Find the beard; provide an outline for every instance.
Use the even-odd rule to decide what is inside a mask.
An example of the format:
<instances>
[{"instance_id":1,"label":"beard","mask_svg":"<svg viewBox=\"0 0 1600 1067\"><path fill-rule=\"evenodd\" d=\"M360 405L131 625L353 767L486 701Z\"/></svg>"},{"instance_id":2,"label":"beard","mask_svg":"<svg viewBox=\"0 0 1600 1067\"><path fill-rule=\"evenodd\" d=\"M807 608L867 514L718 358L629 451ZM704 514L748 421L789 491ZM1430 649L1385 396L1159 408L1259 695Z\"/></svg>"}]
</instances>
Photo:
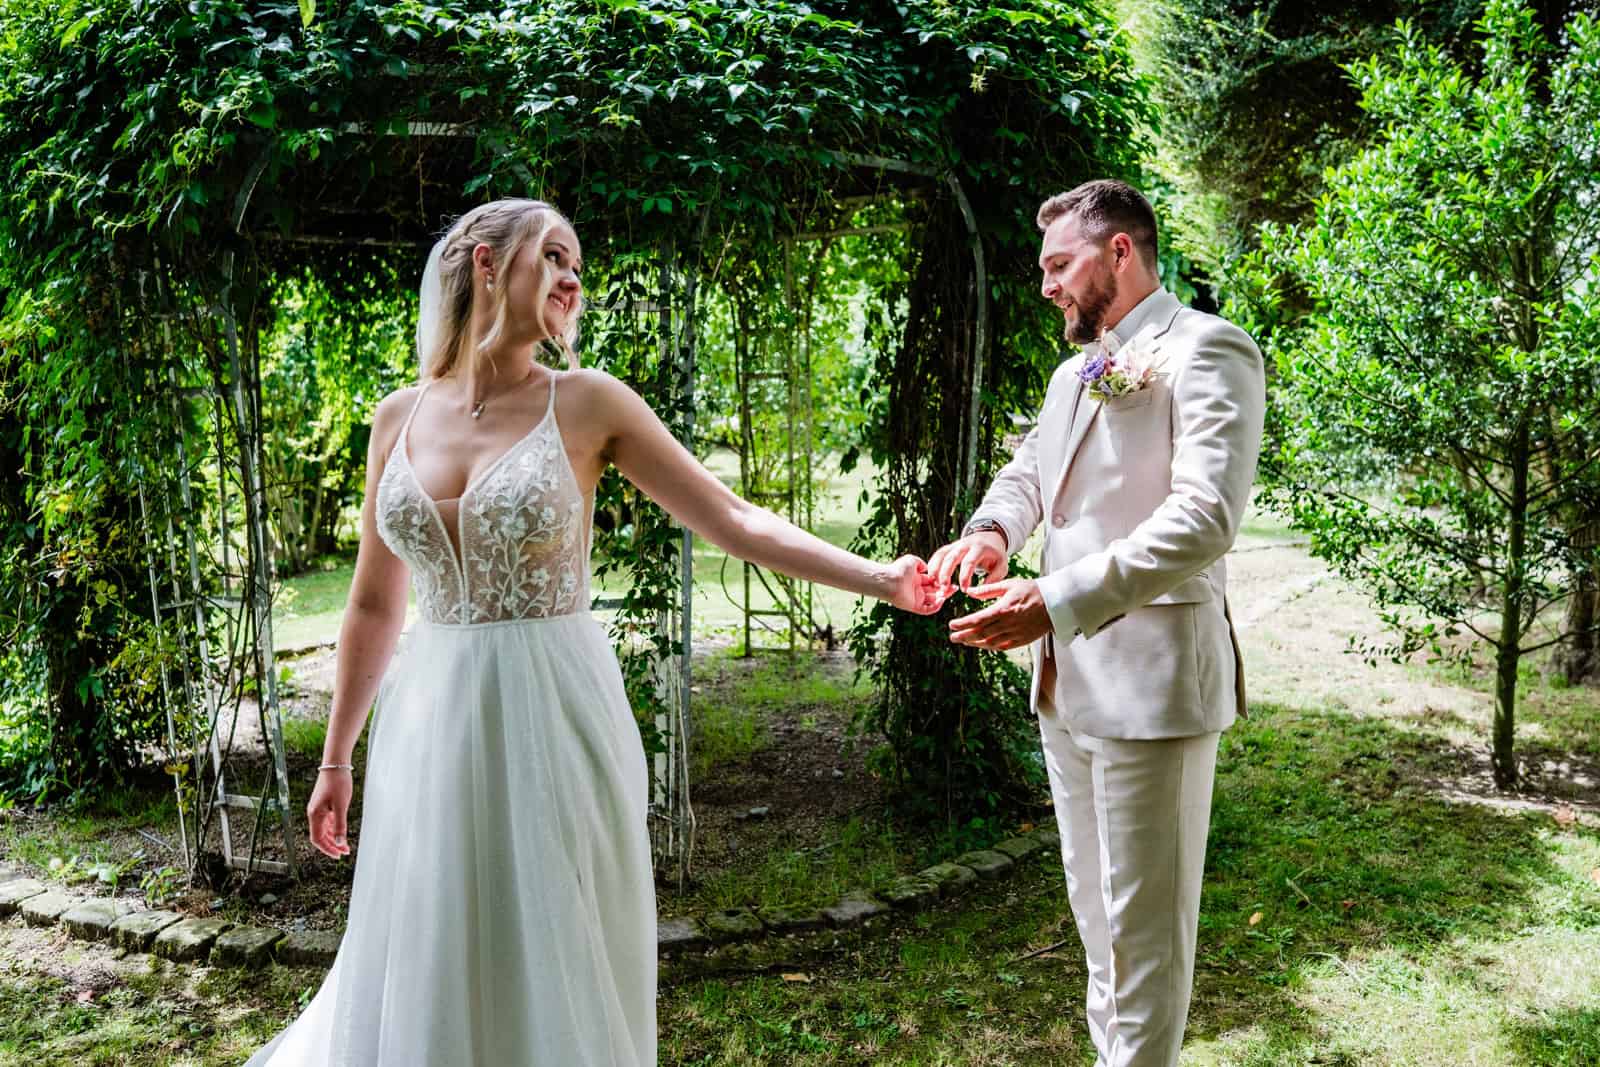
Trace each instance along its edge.
<instances>
[{"instance_id":1,"label":"beard","mask_svg":"<svg viewBox=\"0 0 1600 1067\"><path fill-rule=\"evenodd\" d=\"M1108 273L1103 283L1098 280L1091 280L1080 294L1070 294L1076 311L1075 319L1067 319L1064 325L1063 337L1070 343L1084 346L1100 339L1104 329L1106 314L1116 298L1118 290L1116 277Z\"/></svg>"}]
</instances>

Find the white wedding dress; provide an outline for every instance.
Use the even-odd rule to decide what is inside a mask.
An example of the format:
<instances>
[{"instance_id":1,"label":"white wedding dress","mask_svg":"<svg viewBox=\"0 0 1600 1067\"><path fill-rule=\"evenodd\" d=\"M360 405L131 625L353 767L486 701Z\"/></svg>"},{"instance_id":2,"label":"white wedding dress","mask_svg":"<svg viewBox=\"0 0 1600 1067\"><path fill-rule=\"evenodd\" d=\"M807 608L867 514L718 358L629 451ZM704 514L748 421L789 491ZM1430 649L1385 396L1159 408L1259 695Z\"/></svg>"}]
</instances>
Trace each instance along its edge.
<instances>
[{"instance_id":1,"label":"white wedding dress","mask_svg":"<svg viewBox=\"0 0 1600 1067\"><path fill-rule=\"evenodd\" d=\"M248 1061L248 1067L635 1067L655 1064L655 901L646 825L648 768L613 650L589 609L588 550L591 510L571 469L554 416L554 383L543 420L470 484L458 502L455 540L410 466L407 441L414 405L379 482L375 517L384 542L411 568L420 613L381 681L369 742L363 812L346 930L334 965L303 1015Z\"/></svg>"}]
</instances>

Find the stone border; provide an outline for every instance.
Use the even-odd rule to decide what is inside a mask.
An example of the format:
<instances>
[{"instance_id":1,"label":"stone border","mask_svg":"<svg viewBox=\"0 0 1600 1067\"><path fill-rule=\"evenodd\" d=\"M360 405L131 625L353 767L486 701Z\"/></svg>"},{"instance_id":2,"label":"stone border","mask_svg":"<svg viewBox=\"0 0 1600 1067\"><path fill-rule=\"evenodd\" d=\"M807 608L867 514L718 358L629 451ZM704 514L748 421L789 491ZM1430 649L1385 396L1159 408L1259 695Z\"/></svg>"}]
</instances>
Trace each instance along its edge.
<instances>
[{"instance_id":1,"label":"stone border","mask_svg":"<svg viewBox=\"0 0 1600 1067\"><path fill-rule=\"evenodd\" d=\"M189 917L162 909L142 909L127 899L83 896L0 866L0 918L18 914L31 926L59 926L78 939L107 942L128 952L149 952L174 962L202 962L225 967L260 967L270 962L301 966L332 966L343 932L322 930L292 931L232 923L224 919ZM1021 861L1060 844L1054 826L1032 831L899 878L875 894L857 889L818 911L796 912L774 908L734 908L698 917L678 917L658 922L658 954L710 948L767 937L858 927L886 914L915 912L1010 874Z\"/></svg>"},{"instance_id":2,"label":"stone border","mask_svg":"<svg viewBox=\"0 0 1600 1067\"><path fill-rule=\"evenodd\" d=\"M940 901L962 895L974 886L1006 877L1023 861L1042 852L1059 850L1059 835L1054 825L1001 841L989 849L972 851L915 873L902 876L874 894L858 890L846 894L839 901L812 912L793 912L770 908L736 908L700 917L684 916L658 922L658 953L666 954L688 950L708 949L770 935L804 934L825 928L841 929L859 926L887 914L920 911Z\"/></svg>"},{"instance_id":3,"label":"stone border","mask_svg":"<svg viewBox=\"0 0 1600 1067\"><path fill-rule=\"evenodd\" d=\"M30 926L59 926L75 938L105 942L129 952L149 952L175 962L206 962L218 966L259 967L273 959L289 964L331 966L342 935L333 931L284 931L272 928L236 925L224 919L187 917L172 911L139 908L133 901L119 898L82 896L30 877L14 877L0 881L0 918L19 914Z\"/></svg>"}]
</instances>

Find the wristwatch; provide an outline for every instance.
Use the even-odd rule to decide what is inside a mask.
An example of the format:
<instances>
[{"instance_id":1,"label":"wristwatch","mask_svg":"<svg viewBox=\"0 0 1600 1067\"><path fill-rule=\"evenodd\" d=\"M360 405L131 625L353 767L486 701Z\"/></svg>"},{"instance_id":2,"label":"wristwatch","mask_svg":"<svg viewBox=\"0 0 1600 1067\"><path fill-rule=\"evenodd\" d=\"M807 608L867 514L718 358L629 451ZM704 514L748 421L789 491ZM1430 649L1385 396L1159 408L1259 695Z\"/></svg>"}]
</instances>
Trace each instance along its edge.
<instances>
[{"instance_id":1,"label":"wristwatch","mask_svg":"<svg viewBox=\"0 0 1600 1067\"><path fill-rule=\"evenodd\" d=\"M962 529L962 538L981 531L991 531L999 533L1004 541L1009 541L1004 528L997 520L987 518L973 519Z\"/></svg>"}]
</instances>

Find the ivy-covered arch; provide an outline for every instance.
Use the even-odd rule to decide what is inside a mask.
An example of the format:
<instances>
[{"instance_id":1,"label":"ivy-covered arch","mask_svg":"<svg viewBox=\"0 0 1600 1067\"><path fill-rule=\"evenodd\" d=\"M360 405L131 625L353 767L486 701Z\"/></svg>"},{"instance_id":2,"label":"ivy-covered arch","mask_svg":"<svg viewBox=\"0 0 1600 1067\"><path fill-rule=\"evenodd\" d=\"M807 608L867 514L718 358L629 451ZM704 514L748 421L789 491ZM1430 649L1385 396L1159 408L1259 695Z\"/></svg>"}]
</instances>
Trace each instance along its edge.
<instances>
[{"instance_id":1,"label":"ivy-covered arch","mask_svg":"<svg viewBox=\"0 0 1600 1067\"><path fill-rule=\"evenodd\" d=\"M124 0L89 9L0 0L0 279L7 293L0 333L0 457L9 475L0 502L0 580L13 641L0 674L0 697L38 741L11 784L37 793L88 784L141 758L141 745L160 732L152 694L176 664L150 607L136 508L137 460L174 436L167 391L238 387L260 407L259 340L283 314L293 278L307 274L357 307L404 319L427 244L449 218L493 195L538 195L562 205L583 237L592 288L611 309L655 307L656 340L589 322L592 354L649 394L665 416L687 433L693 291L715 292L720 278L768 263L790 234L849 230L870 302L865 325L878 368L865 441L886 475L864 548L927 552L951 533L989 469L1006 412L1027 408L1058 348L1032 290L1033 210L1041 196L1089 176L1132 171L1146 104L1115 25L1096 2L785 3L780 0L568 0L564 2L269 4ZM888 683L872 724L896 743L895 763L948 809L989 801L1016 757L1005 669L937 639L937 624L877 614L856 645ZM629 552L637 579L623 609L642 621L672 609L679 533L657 517L632 524ZM271 685L259 654L237 687ZM205 596L219 593L219 553L208 552ZM229 379L230 336L246 369ZM681 358L661 358L666 335Z\"/></svg>"}]
</instances>

